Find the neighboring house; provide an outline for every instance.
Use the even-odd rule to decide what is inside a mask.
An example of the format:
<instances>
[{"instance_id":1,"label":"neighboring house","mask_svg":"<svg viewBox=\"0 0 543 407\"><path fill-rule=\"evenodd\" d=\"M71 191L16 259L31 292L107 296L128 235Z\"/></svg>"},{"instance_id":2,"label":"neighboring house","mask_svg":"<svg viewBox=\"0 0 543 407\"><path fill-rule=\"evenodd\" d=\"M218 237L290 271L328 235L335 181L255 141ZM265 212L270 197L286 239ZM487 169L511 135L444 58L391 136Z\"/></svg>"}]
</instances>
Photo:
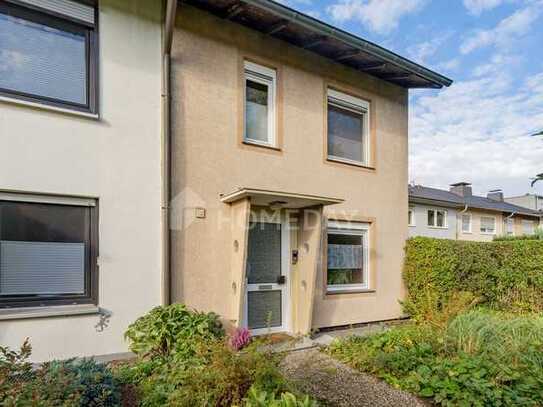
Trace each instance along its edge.
<instances>
[{"instance_id":1,"label":"neighboring house","mask_svg":"<svg viewBox=\"0 0 543 407\"><path fill-rule=\"evenodd\" d=\"M516 205L538 211L543 211L543 195L540 195L527 193L527 194L519 196L507 197L506 196L505 201Z\"/></svg>"},{"instance_id":2,"label":"neighboring house","mask_svg":"<svg viewBox=\"0 0 543 407\"><path fill-rule=\"evenodd\" d=\"M275 331L308 334L312 329L399 318L403 293L401 274L407 221L408 93L408 88L436 88L450 84L450 80L372 44L272 1L188 0L178 10L172 50L173 210L177 214L172 237L172 299L200 309L216 311L233 325L250 327L255 333Z\"/></svg>"},{"instance_id":3,"label":"neighboring house","mask_svg":"<svg viewBox=\"0 0 543 407\"><path fill-rule=\"evenodd\" d=\"M463 182L451 185L450 191L416 185L409 185L409 217L408 222L411 236L422 236L463 240L490 241L496 236L533 234L540 221L541 213L519 206L504 201L503 193L499 190L490 191L486 197L473 195L471 184Z\"/></svg>"},{"instance_id":4,"label":"neighboring house","mask_svg":"<svg viewBox=\"0 0 543 407\"><path fill-rule=\"evenodd\" d=\"M161 104L163 3L156 1L99 0L98 7L93 1L47 0L0 1L0 345L18 348L26 337L30 337L33 350L33 360L107 354L126 351L123 333L129 323L163 301L161 278L162 263L161 176Z\"/></svg>"},{"instance_id":5,"label":"neighboring house","mask_svg":"<svg viewBox=\"0 0 543 407\"><path fill-rule=\"evenodd\" d=\"M407 235L407 169L408 89L447 87L452 81L371 43L268 0L185 1L177 8L175 0L15 0L0 2L0 310L0 344L17 348L27 336L32 339L33 360L109 354L128 350L122 337L127 325L156 305L179 302L221 314L229 327L248 326L255 334L271 331L308 333L311 329L398 318L401 314L403 249Z\"/></svg>"}]
</instances>

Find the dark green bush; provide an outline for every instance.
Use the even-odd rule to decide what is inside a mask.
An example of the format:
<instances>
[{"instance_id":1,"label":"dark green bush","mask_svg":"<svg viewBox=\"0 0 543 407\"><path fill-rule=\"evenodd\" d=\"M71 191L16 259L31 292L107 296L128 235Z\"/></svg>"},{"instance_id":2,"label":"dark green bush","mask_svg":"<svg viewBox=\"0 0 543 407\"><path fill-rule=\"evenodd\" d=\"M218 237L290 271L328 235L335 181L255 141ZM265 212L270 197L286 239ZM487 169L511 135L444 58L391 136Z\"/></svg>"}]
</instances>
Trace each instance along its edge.
<instances>
[{"instance_id":1,"label":"dark green bush","mask_svg":"<svg viewBox=\"0 0 543 407\"><path fill-rule=\"evenodd\" d=\"M90 406L111 407L120 405L120 389L113 377L112 373L104 364L99 364L92 360L79 360L55 361L43 364L34 370L28 360L31 354L31 348L27 340L19 352L11 351L6 348L0 348L0 405L5 406L75 407L80 406Z\"/></svg>"},{"instance_id":2,"label":"dark green bush","mask_svg":"<svg viewBox=\"0 0 543 407\"><path fill-rule=\"evenodd\" d=\"M472 242L418 237L407 240L404 279L408 292L404 305L405 311L418 320L427 320L446 309L451 300L460 293L468 293L480 303L493 309L517 312L543 312L543 241L535 240L526 240L483 242Z\"/></svg>"},{"instance_id":3,"label":"dark green bush","mask_svg":"<svg viewBox=\"0 0 543 407\"><path fill-rule=\"evenodd\" d=\"M130 341L130 349L135 353L141 356L166 356L171 354L193 352L192 346L196 342L202 340L210 340L224 337L224 332L217 313L204 313L191 310L182 304L171 304L173 305L156 307L148 313L138 319L128 327L124 337Z\"/></svg>"}]
</instances>

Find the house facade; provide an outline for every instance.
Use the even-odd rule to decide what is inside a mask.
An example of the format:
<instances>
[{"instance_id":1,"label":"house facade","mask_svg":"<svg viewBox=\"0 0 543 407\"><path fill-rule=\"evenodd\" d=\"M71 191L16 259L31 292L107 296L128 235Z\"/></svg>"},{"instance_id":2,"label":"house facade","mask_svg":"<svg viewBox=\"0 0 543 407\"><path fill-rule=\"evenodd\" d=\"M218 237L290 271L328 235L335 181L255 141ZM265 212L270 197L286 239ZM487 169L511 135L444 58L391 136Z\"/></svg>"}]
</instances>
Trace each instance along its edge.
<instances>
[{"instance_id":1,"label":"house facade","mask_svg":"<svg viewBox=\"0 0 543 407\"><path fill-rule=\"evenodd\" d=\"M519 196L506 197L504 201L523 207L538 211L543 211L543 195L533 194L527 193L527 194Z\"/></svg>"},{"instance_id":2,"label":"house facade","mask_svg":"<svg viewBox=\"0 0 543 407\"><path fill-rule=\"evenodd\" d=\"M384 55L363 53L359 39L337 32L320 22L272 2L188 1L178 11L172 50L172 128L173 148L172 209L176 215L172 235L172 299L200 309L218 311L231 326L247 326L256 333L274 331L307 334L313 329L398 318L402 315L398 301L403 295L401 269L407 229L397 226L406 221L407 194L404 187L407 179L408 88L414 86L441 86L451 83L442 78L427 82L408 70L409 63L402 59L404 74L380 72L388 67Z\"/></svg>"},{"instance_id":3,"label":"house facade","mask_svg":"<svg viewBox=\"0 0 543 407\"><path fill-rule=\"evenodd\" d=\"M401 275L404 243L407 237L406 216L408 89L447 87L452 81L371 43L269 0L174 1L114 0L16 0L0 2L1 67L0 96L0 344L16 348L29 336L35 361L126 352L123 333L131 322L155 306L179 301L200 310L218 312L229 328L247 326L256 334L277 331L306 335L312 329L399 318L403 289Z\"/></svg>"},{"instance_id":4,"label":"house facade","mask_svg":"<svg viewBox=\"0 0 543 407\"><path fill-rule=\"evenodd\" d=\"M0 344L17 349L26 337L30 338L35 361L78 356L102 355L126 351L123 334L128 324L164 300L161 279L162 262L162 174L161 128L162 32L165 5L160 2L108 0L78 2L67 0L37 1L0 2L0 182Z\"/></svg>"},{"instance_id":5,"label":"house facade","mask_svg":"<svg viewBox=\"0 0 543 407\"><path fill-rule=\"evenodd\" d=\"M491 241L497 236L517 236L534 234L540 223L541 216L540 212L506 202L500 190L490 191L486 197L473 195L470 183L463 183L452 184L449 191L415 185L409 185L409 211L408 220L410 236L424 236L428 237L478 241Z\"/></svg>"}]
</instances>

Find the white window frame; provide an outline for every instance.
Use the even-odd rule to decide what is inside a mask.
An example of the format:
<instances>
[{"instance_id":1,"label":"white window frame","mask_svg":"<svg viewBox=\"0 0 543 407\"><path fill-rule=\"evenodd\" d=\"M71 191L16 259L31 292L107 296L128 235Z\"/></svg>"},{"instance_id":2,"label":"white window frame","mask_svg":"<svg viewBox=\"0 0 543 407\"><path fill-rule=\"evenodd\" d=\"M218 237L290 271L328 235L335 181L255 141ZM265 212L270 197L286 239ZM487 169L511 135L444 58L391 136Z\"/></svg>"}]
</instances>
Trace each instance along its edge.
<instances>
[{"instance_id":1,"label":"white window frame","mask_svg":"<svg viewBox=\"0 0 543 407\"><path fill-rule=\"evenodd\" d=\"M494 216L481 216L480 218L480 222L479 229L481 234L486 235L496 235L496 227L497 229L496 221L496 217ZM493 219L494 224L494 228L493 232L483 231L483 225L482 220L483 218L492 219Z\"/></svg>"},{"instance_id":2,"label":"white window frame","mask_svg":"<svg viewBox=\"0 0 543 407\"><path fill-rule=\"evenodd\" d=\"M515 225L514 218L508 217L506 217L504 221L504 235L507 236L515 236ZM509 233L509 226L511 226L511 233Z\"/></svg>"},{"instance_id":3,"label":"white window frame","mask_svg":"<svg viewBox=\"0 0 543 407\"><path fill-rule=\"evenodd\" d=\"M371 129L370 124L370 103L367 101L357 97L332 89L328 88L327 93L327 105L326 117L328 117L328 106L332 105L338 108L356 113L362 115L363 119L362 142L363 153L362 157L362 161L353 160L328 154L328 147L327 147L327 157L329 160L364 166L371 166L370 160L371 154L370 150L371 146L370 139L370 133ZM326 136L326 146L328 146L328 140L329 135L327 129Z\"/></svg>"},{"instance_id":4,"label":"white window frame","mask_svg":"<svg viewBox=\"0 0 543 407\"><path fill-rule=\"evenodd\" d=\"M327 281L328 275L328 271L327 264L325 264L326 276L326 292L329 293L349 291L357 291L368 290L370 286L370 262L369 258L370 250L370 238L369 240L370 227L370 223L335 221L328 221L326 238L330 234L352 235L361 236L362 238L363 252L363 264L362 277L363 283L359 284L354 284L328 285Z\"/></svg>"},{"instance_id":5,"label":"white window frame","mask_svg":"<svg viewBox=\"0 0 543 407\"><path fill-rule=\"evenodd\" d=\"M276 92L277 74L275 69L267 67L248 61L244 61L244 73L243 96L244 111L243 116L243 141L246 143L277 148L276 122ZM248 80L268 86L268 141L266 142L250 138L247 133L246 124L247 98L246 93L247 80Z\"/></svg>"},{"instance_id":6,"label":"white window frame","mask_svg":"<svg viewBox=\"0 0 543 407\"><path fill-rule=\"evenodd\" d=\"M408 226L412 227L416 227L415 208L413 207L409 207L408 212ZM409 222L409 213L411 213L411 222Z\"/></svg>"},{"instance_id":7,"label":"white window frame","mask_svg":"<svg viewBox=\"0 0 543 407\"><path fill-rule=\"evenodd\" d=\"M536 229L536 222L532 220L526 219L522 219L522 231L523 235L532 235L535 233ZM525 226L525 225L530 224L531 226L531 233L526 233Z\"/></svg>"},{"instance_id":8,"label":"white window frame","mask_svg":"<svg viewBox=\"0 0 543 407\"><path fill-rule=\"evenodd\" d=\"M426 212L426 221L427 227L431 228L442 229L448 229L448 211L444 209L440 209L434 208L432 209L428 209ZM444 216L444 225L442 226L437 226L437 212L443 212ZM434 224L432 225L428 224L428 213L431 211L435 212L434 213Z\"/></svg>"},{"instance_id":9,"label":"white window frame","mask_svg":"<svg viewBox=\"0 0 543 407\"><path fill-rule=\"evenodd\" d=\"M472 232L472 222L473 218L471 213L462 213L460 218L461 228L462 233L469 234L473 233ZM464 216L470 217L469 218L468 230L464 230L464 222L463 220Z\"/></svg>"}]
</instances>

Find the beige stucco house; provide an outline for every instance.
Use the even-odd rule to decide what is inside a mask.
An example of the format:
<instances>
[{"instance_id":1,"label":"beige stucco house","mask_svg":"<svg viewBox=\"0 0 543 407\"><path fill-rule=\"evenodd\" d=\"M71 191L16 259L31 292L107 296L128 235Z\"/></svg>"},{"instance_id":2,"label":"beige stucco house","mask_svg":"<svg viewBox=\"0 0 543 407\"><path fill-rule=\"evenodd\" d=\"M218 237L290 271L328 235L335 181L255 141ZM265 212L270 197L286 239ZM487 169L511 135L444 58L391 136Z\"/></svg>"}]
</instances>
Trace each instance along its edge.
<instances>
[{"instance_id":1,"label":"beige stucco house","mask_svg":"<svg viewBox=\"0 0 543 407\"><path fill-rule=\"evenodd\" d=\"M410 236L420 236L477 241L491 241L498 236L513 236L532 235L540 225L542 216L541 212L506 201L501 190L494 190L489 192L486 197L473 194L471 184L466 182L452 184L448 191L419 185L409 185L409 210L408 223Z\"/></svg>"},{"instance_id":2,"label":"beige stucco house","mask_svg":"<svg viewBox=\"0 0 543 407\"><path fill-rule=\"evenodd\" d=\"M256 333L278 331L305 334L314 329L398 318L401 314L399 301L403 295L401 272L407 225L408 89L412 87L439 87L451 84L449 80L381 48L271 1L191 0L183 3L177 12L172 51L172 208L173 212L171 289L172 301L184 302L199 309L218 311L231 326L247 326Z\"/></svg>"},{"instance_id":3,"label":"beige stucco house","mask_svg":"<svg viewBox=\"0 0 543 407\"><path fill-rule=\"evenodd\" d=\"M256 334L274 331L305 334L314 329L398 318L403 290L401 276L403 248L407 234L407 153L408 89L447 87L452 81L380 47L269 0L163 1L131 0L9 0L0 2L0 32L2 36L0 90L0 344L15 348L30 336L34 361L81 356L116 354L128 350L122 337L127 325L156 305L178 302L220 314L229 327L247 326Z\"/></svg>"}]
</instances>

